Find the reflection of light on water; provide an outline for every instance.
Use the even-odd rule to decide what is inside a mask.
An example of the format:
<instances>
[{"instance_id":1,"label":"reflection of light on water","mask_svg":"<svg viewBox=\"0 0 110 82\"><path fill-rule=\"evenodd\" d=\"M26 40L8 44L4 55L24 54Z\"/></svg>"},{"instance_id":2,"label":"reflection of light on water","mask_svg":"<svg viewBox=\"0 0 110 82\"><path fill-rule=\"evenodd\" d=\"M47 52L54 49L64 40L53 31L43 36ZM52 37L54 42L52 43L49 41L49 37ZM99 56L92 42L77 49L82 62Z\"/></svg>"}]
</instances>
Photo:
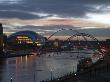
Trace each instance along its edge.
<instances>
[{"instance_id":1,"label":"reflection of light on water","mask_svg":"<svg viewBox=\"0 0 110 82\"><path fill-rule=\"evenodd\" d=\"M58 77L63 75L67 73L73 72L73 68L74 66L74 71L76 71L77 59L74 58L74 60L69 56L73 54L71 53L64 53L60 54L52 53L48 53L50 54L46 54L45 59L46 63L45 61L47 69L47 70L51 72L52 69L54 71L52 73L54 77ZM49 57L46 55L51 55Z\"/></svg>"},{"instance_id":2,"label":"reflection of light on water","mask_svg":"<svg viewBox=\"0 0 110 82\"><path fill-rule=\"evenodd\" d=\"M27 59L28 61L27 56L26 54L25 59L27 64Z\"/></svg>"},{"instance_id":3,"label":"reflection of light on water","mask_svg":"<svg viewBox=\"0 0 110 82\"><path fill-rule=\"evenodd\" d=\"M12 82L32 82L33 80L33 75L36 69L37 70L43 70L41 71L37 71L36 74L37 82L40 82L41 80L50 79L52 74L52 77L59 77L70 72L76 71L77 67L77 63L78 59L73 56L75 56L78 54L72 53L64 53L64 52L60 54L54 53L50 53L44 54L39 57L35 55L25 56L18 57L6 59L8 60L7 64L8 62L7 68L4 68L4 70L8 70L5 74L3 71L4 75L3 77L6 77L7 79L4 78L5 81L3 82L8 82L9 77L7 75L8 73L12 74L13 73L15 74L14 79L14 81ZM74 57L74 58L75 59L71 58ZM18 81L15 81L16 80ZM72 57L71 56L72 55Z\"/></svg>"},{"instance_id":4,"label":"reflection of light on water","mask_svg":"<svg viewBox=\"0 0 110 82\"><path fill-rule=\"evenodd\" d=\"M21 63L23 61L22 56L20 57Z\"/></svg>"}]
</instances>

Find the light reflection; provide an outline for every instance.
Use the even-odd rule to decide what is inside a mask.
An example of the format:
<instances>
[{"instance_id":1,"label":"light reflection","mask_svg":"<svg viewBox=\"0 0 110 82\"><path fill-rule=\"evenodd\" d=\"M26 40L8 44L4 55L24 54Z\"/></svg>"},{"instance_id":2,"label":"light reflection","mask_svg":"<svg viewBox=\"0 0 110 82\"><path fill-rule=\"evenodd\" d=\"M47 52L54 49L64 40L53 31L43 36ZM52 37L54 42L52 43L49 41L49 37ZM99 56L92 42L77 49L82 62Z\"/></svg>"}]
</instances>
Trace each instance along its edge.
<instances>
[{"instance_id":1,"label":"light reflection","mask_svg":"<svg viewBox=\"0 0 110 82\"><path fill-rule=\"evenodd\" d=\"M76 62L78 61L74 60L74 65L73 63L73 59L71 59L67 58L66 61L64 57L61 57L67 55L63 53L58 55L59 54L53 54L55 53L51 54L50 53L51 57L48 57L46 56L50 54L44 54L40 57L34 56L36 55L25 56L13 58L8 59L9 63L7 66L8 67L4 70L8 70L4 76L2 76L8 78L8 79L5 79L4 77L5 81L3 82L8 82L8 80L9 79L11 78L12 77L8 77L7 74L10 73L9 75L13 75L11 74L14 73L13 77L13 81L16 82L32 82L33 80L33 73L35 72L35 68L37 70L36 74L37 82L40 82L41 80L48 79L55 77L62 76L62 75L67 73L71 71L73 71L73 65L76 69L75 65L76 65L75 61ZM70 53L69 55L71 55Z\"/></svg>"},{"instance_id":2,"label":"light reflection","mask_svg":"<svg viewBox=\"0 0 110 82\"><path fill-rule=\"evenodd\" d=\"M21 59L21 63L23 60L21 55L20 59L21 57L20 61Z\"/></svg>"},{"instance_id":3,"label":"light reflection","mask_svg":"<svg viewBox=\"0 0 110 82\"><path fill-rule=\"evenodd\" d=\"M25 57L26 63L27 65L28 60L27 55Z\"/></svg>"}]
</instances>

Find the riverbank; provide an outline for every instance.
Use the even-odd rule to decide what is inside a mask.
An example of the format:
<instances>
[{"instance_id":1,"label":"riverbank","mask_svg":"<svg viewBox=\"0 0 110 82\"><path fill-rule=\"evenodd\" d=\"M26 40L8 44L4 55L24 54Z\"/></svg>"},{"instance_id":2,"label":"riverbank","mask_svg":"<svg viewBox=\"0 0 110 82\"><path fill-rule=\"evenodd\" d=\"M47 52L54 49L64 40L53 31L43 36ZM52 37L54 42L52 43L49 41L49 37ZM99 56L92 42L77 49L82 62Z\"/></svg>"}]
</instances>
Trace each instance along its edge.
<instances>
[{"instance_id":1,"label":"riverbank","mask_svg":"<svg viewBox=\"0 0 110 82\"><path fill-rule=\"evenodd\" d=\"M15 54L7 53L3 53L0 55L0 59L9 58L13 57L17 57L29 55L34 55L32 53L26 54Z\"/></svg>"},{"instance_id":2,"label":"riverbank","mask_svg":"<svg viewBox=\"0 0 110 82\"><path fill-rule=\"evenodd\" d=\"M80 71L76 71L78 72L68 74L61 77L55 78L50 80L40 81L43 82L110 82L110 54L108 54L106 55L102 58L98 60L98 61L94 63L90 66L84 70Z\"/></svg>"}]
</instances>

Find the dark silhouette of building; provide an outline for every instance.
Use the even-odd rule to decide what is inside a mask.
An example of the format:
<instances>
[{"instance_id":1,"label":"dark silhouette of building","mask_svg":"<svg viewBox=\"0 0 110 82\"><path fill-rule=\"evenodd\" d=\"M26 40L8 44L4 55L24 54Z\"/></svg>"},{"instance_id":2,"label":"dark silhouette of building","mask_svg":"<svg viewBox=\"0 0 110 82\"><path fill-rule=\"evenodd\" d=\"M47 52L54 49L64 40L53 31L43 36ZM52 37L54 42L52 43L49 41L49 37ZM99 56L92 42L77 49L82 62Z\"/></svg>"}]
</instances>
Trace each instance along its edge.
<instances>
[{"instance_id":1,"label":"dark silhouette of building","mask_svg":"<svg viewBox=\"0 0 110 82\"><path fill-rule=\"evenodd\" d=\"M3 49L6 49L7 45L7 35L5 34L3 34Z\"/></svg>"},{"instance_id":2,"label":"dark silhouette of building","mask_svg":"<svg viewBox=\"0 0 110 82\"><path fill-rule=\"evenodd\" d=\"M4 53L3 52L3 28L1 22L0 24L0 54Z\"/></svg>"},{"instance_id":3,"label":"dark silhouette of building","mask_svg":"<svg viewBox=\"0 0 110 82\"><path fill-rule=\"evenodd\" d=\"M109 48L110 48L110 39L106 39L106 43Z\"/></svg>"},{"instance_id":4,"label":"dark silhouette of building","mask_svg":"<svg viewBox=\"0 0 110 82\"><path fill-rule=\"evenodd\" d=\"M7 45L13 47L19 47L21 50L21 48L25 48L26 50L26 48L39 47L45 44L45 38L44 37L40 35L35 32L31 31L21 31L17 32L7 37Z\"/></svg>"}]
</instances>

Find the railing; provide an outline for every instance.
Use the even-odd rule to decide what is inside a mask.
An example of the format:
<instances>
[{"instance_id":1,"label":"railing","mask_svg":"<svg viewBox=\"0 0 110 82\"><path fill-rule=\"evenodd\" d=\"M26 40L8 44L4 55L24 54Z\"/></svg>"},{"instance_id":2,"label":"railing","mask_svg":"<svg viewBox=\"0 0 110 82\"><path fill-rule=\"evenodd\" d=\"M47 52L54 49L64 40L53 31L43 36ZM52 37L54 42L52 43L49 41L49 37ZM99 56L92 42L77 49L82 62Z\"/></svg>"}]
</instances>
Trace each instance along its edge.
<instances>
[{"instance_id":1,"label":"railing","mask_svg":"<svg viewBox=\"0 0 110 82\"><path fill-rule=\"evenodd\" d=\"M92 81L97 82L101 81L99 82L105 82L100 80L104 79L101 77L108 77L110 74L110 55L106 56L108 57L103 57L105 58L98 61L86 69L85 69L82 71L81 71L74 73L70 73L59 78L57 78L50 80L40 81L43 82L75 82L82 81L86 82L90 81L91 82ZM110 81L110 78L108 78L109 79Z\"/></svg>"},{"instance_id":2,"label":"railing","mask_svg":"<svg viewBox=\"0 0 110 82\"><path fill-rule=\"evenodd\" d=\"M44 80L40 82L76 82L77 81L77 77L75 73L69 73L61 77L50 79L52 80Z\"/></svg>"}]
</instances>

